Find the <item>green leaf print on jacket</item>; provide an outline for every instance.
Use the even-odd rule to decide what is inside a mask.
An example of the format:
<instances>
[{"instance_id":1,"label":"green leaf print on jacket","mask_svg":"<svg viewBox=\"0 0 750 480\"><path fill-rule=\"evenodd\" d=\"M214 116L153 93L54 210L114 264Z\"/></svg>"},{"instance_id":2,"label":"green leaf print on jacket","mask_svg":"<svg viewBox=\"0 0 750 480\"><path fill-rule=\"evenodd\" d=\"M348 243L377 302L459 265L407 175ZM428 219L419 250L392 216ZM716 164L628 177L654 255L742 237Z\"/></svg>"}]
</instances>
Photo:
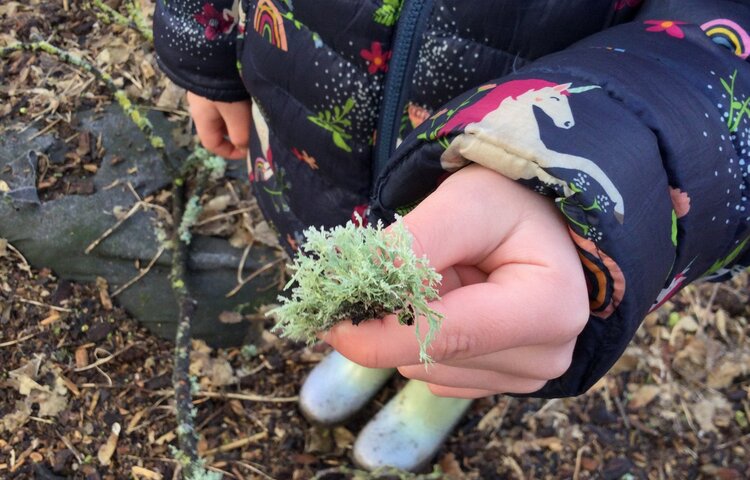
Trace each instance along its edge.
<instances>
[{"instance_id":1,"label":"green leaf print on jacket","mask_svg":"<svg viewBox=\"0 0 750 480\"><path fill-rule=\"evenodd\" d=\"M355 102L353 98L348 98L343 107L338 106L334 106L333 111L327 110L318 113L317 116L307 116L308 120L320 127L331 132L334 144L338 147L348 152L352 151L351 147L345 141L352 138L351 134L346 132L345 129L351 127L351 121L345 118L355 106Z\"/></svg>"},{"instance_id":2,"label":"green leaf print on jacket","mask_svg":"<svg viewBox=\"0 0 750 480\"><path fill-rule=\"evenodd\" d=\"M737 132L741 121L745 115L750 113L748 106L750 102L750 98L748 98L743 101L738 100L735 94L735 82L737 75L737 70L734 71L730 78L730 84L722 78L720 80L722 85L727 93L730 97L730 108L727 123L731 134Z\"/></svg>"},{"instance_id":3,"label":"green leaf print on jacket","mask_svg":"<svg viewBox=\"0 0 750 480\"><path fill-rule=\"evenodd\" d=\"M403 0L383 0L383 4L374 12L373 19L375 22L386 26L392 26L396 24L400 15L403 2Z\"/></svg>"}]
</instances>

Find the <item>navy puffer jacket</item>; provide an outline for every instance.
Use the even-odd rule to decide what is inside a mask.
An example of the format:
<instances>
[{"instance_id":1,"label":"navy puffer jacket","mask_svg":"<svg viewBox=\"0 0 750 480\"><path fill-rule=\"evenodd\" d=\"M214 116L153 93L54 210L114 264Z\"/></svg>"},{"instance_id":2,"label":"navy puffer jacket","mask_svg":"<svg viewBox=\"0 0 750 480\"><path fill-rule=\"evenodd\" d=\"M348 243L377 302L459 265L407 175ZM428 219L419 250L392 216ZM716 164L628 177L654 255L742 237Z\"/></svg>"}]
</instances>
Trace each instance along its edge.
<instances>
[{"instance_id":1,"label":"navy puffer jacket","mask_svg":"<svg viewBox=\"0 0 750 480\"><path fill-rule=\"evenodd\" d=\"M585 392L620 356L646 314L697 278L721 279L750 265L750 204L747 191L750 168L750 66L750 2L735 0L510 0L159 0L155 17L156 47L163 70L178 84L209 99L231 101L252 97L254 126L249 155L251 178L262 209L279 231L283 242L293 249L300 243L302 230L311 225L331 227L351 219L355 212L389 221L412 208L452 172L471 162L482 164L553 198L566 219L589 283L591 318L578 340L571 369L533 395L547 398Z\"/></svg>"}]
</instances>

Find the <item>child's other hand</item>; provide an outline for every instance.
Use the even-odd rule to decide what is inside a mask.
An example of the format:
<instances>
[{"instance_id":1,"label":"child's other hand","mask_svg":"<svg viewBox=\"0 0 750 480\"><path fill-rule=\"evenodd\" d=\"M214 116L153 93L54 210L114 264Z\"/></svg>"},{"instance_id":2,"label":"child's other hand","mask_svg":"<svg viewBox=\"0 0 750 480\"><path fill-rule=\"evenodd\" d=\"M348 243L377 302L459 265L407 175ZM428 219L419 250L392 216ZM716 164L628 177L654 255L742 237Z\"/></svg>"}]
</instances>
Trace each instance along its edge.
<instances>
[{"instance_id":1,"label":"child's other hand","mask_svg":"<svg viewBox=\"0 0 750 480\"><path fill-rule=\"evenodd\" d=\"M229 103L210 100L188 91L187 98L191 115L194 121L198 135L204 148L216 155L229 159L239 160L245 158L247 151L251 121L251 102L247 100Z\"/></svg>"},{"instance_id":2,"label":"child's other hand","mask_svg":"<svg viewBox=\"0 0 750 480\"><path fill-rule=\"evenodd\" d=\"M443 396L474 398L500 393L530 393L540 389L548 380L560 377L569 367L577 337L587 322L589 311L587 288L579 258L564 221L552 201L484 167L471 165L453 174L404 219L414 238L414 249L418 256L427 255L432 266L442 273L441 300L432 302L431 307L445 315L441 330L428 351L436 363L428 368L419 363L418 347L413 329L399 325L395 315L354 325L343 321L322 338L349 359L368 367L398 367L403 376L428 382L433 393ZM420 331L427 332L427 324L422 324Z\"/></svg>"}]
</instances>

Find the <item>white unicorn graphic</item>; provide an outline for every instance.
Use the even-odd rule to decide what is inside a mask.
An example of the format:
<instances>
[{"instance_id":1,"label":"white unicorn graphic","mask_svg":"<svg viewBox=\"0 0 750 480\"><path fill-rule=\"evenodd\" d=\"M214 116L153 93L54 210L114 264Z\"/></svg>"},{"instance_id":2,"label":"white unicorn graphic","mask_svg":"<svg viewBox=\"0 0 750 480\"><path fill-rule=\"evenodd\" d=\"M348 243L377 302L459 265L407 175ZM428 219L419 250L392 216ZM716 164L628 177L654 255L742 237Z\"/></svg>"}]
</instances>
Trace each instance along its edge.
<instances>
[{"instance_id":1,"label":"white unicorn graphic","mask_svg":"<svg viewBox=\"0 0 750 480\"><path fill-rule=\"evenodd\" d=\"M251 108L253 124L256 130L261 148L261 157L256 157L254 168L252 164L248 164L248 171L256 178L265 181L269 181L274 175L273 167L272 152L270 148L270 139L269 128L256 102L253 99ZM248 162L252 161L248 150Z\"/></svg>"},{"instance_id":2,"label":"white unicorn graphic","mask_svg":"<svg viewBox=\"0 0 750 480\"><path fill-rule=\"evenodd\" d=\"M548 149L540 138L540 130L533 111L535 105L550 117L558 128L569 129L576 125L567 98L572 93L579 93L600 87L594 86L571 88L571 84L557 84L542 80L514 80L499 85L475 104L458 111L440 130L439 135L443 136L462 128L464 132L455 138L441 156L441 164L445 170L453 171L472 161L483 165L513 179L529 179L536 178L545 183L562 186L565 195L569 196L575 193L567 183L549 173L548 169L561 168L579 171L587 175L599 184L613 203L614 216L621 224L624 217L624 204L622 196L609 178L597 165L587 158Z\"/></svg>"}]
</instances>

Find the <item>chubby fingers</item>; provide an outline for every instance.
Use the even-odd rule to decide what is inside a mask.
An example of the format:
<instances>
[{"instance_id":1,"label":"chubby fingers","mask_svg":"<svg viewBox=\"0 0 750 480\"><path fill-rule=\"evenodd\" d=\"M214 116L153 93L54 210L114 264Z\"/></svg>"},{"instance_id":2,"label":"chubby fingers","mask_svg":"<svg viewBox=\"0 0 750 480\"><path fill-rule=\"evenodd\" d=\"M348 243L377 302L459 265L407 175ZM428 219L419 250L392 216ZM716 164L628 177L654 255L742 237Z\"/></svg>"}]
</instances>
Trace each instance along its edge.
<instances>
[{"instance_id":1,"label":"chubby fingers","mask_svg":"<svg viewBox=\"0 0 750 480\"><path fill-rule=\"evenodd\" d=\"M416 365L398 368L399 372L405 377L426 382L438 386L459 389L469 389L487 391L495 393L513 393L522 394L535 392L543 387L547 381L482 370L474 370L437 364L426 367L422 365Z\"/></svg>"},{"instance_id":2,"label":"chubby fingers","mask_svg":"<svg viewBox=\"0 0 750 480\"><path fill-rule=\"evenodd\" d=\"M449 387L428 383L427 385L432 394L441 397L446 397L470 399L476 399L490 396L499 392L482 389L470 389Z\"/></svg>"},{"instance_id":3,"label":"chubby fingers","mask_svg":"<svg viewBox=\"0 0 750 480\"><path fill-rule=\"evenodd\" d=\"M478 389L489 390L495 393L531 393L540 389L547 381L557 378L567 371L572 359L573 349L575 342L571 341L564 345L521 347L461 361L455 361L448 364L414 365L399 367L399 372L407 378L419 380L444 387L464 389Z\"/></svg>"},{"instance_id":4,"label":"chubby fingers","mask_svg":"<svg viewBox=\"0 0 750 480\"><path fill-rule=\"evenodd\" d=\"M431 307L445 316L441 327L428 352L436 362L469 358L523 346L564 343L577 337L588 319L587 298L567 298L559 293L566 290L566 279L544 274L544 267L521 265L508 265L493 274L488 282L464 286L448 292L441 300L432 303ZM323 335L323 339L352 361L368 367L387 368L419 364L419 349L413 328L400 325L393 314L378 320L371 320L355 326L344 321ZM426 332L428 327L424 318L420 318L420 332Z\"/></svg>"},{"instance_id":5,"label":"chubby fingers","mask_svg":"<svg viewBox=\"0 0 750 480\"><path fill-rule=\"evenodd\" d=\"M213 154L229 159L243 159L246 155L249 138L249 132L251 121L251 105L249 101L244 101L228 103L212 101L188 92L188 101L190 105L190 111L199 137L203 146Z\"/></svg>"},{"instance_id":6,"label":"chubby fingers","mask_svg":"<svg viewBox=\"0 0 750 480\"><path fill-rule=\"evenodd\" d=\"M509 349L464 359L444 360L445 365L466 369L491 371L540 380L549 380L560 377L569 369L572 360L576 339L559 344L534 345Z\"/></svg>"},{"instance_id":7,"label":"chubby fingers","mask_svg":"<svg viewBox=\"0 0 750 480\"><path fill-rule=\"evenodd\" d=\"M228 137L235 149L242 152L240 158L243 158L248 147L251 122L251 101L240 101L231 103L217 102L218 109L225 122Z\"/></svg>"}]
</instances>

